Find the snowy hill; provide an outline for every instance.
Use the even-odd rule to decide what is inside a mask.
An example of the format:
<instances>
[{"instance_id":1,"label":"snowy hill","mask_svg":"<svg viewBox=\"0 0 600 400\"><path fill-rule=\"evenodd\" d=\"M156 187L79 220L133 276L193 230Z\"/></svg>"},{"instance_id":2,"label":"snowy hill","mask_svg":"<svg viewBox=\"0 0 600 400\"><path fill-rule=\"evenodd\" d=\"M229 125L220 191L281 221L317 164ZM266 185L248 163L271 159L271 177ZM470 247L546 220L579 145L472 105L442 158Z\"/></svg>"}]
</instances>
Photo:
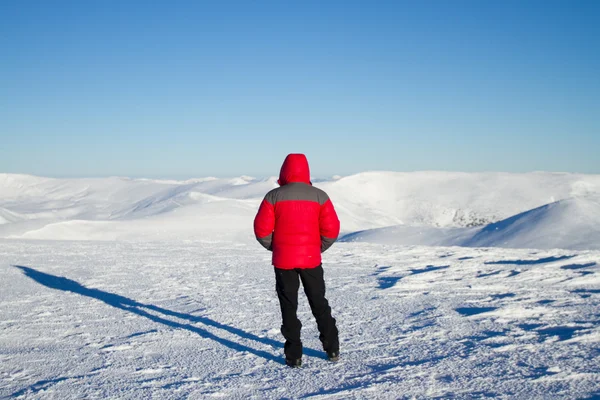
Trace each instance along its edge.
<instances>
[{"instance_id":1,"label":"snowy hill","mask_svg":"<svg viewBox=\"0 0 600 400\"><path fill-rule=\"evenodd\" d=\"M527 174L424 172L405 173L389 172L366 172L356 175L315 181L315 185L327 191L334 202L345 234L393 226L373 233L354 234L353 239L395 243L436 245L440 244L501 245L521 247L534 245L563 247L587 245L578 238L585 232L595 233L593 224L584 223L595 219L594 201L574 200L564 205L561 218L557 210L544 216L544 225L530 225L538 220L528 219L529 229L522 228L511 233L486 232L469 229L500 221L556 201L572 198L581 199L600 194L600 176L556 173L531 173ZM201 239L253 241L251 226L257 207L265 193L277 186L276 178L258 179L246 176L229 179L205 178L182 181L118 178L84 179L57 179L0 173L0 237L9 238L81 240L162 240ZM554 234L555 240L544 242L533 238L540 229L563 232L568 226L569 234ZM577 215L576 220L586 226L580 229L569 214ZM580 206L567 206L572 203Z\"/></svg>"},{"instance_id":2,"label":"snowy hill","mask_svg":"<svg viewBox=\"0 0 600 400\"><path fill-rule=\"evenodd\" d=\"M397 226L356 232L345 236L340 240L350 242L364 242L386 244L444 246L485 247L526 248L548 249L559 248L579 250L586 249L600 250L600 196L588 196L557 201L480 228L439 228L423 226Z\"/></svg>"},{"instance_id":3,"label":"snowy hill","mask_svg":"<svg viewBox=\"0 0 600 400\"><path fill-rule=\"evenodd\" d=\"M5 174L0 176L0 215L3 220L13 222L0 225L0 237L42 239L87 240L151 240L202 239L209 237L236 238L246 231L246 240L250 237L247 227L256 210L261 196L276 185L274 179L258 181L248 177L229 179L206 178L181 181L117 178L87 179L55 179ZM14 214L22 217L10 219L6 216Z\"/></svg>"},{"instance_id":4,"label":"snowy hill","mask_svg":"<svg viewBox=\"0 0 600 400\"><path fill-rule=\"evenodd\" d=\"M485 225L546 204L567 198L600 193L600 175L586 175L555 173L530 173L526 174L492 173L416 172L411 173L389 172L366 172L319 185L326 190L335 201L346 232L401 224L410 226L419 225L441 227L464 227Z\"/></svg>"},{"instance_id":5,"label":"snowy hill","mask_svg":"<svg viewBox=\"0 0 600 400\"><path fill-rule=\"evenodd\" d=\"M588 196L584 197L573 198L549 204L496 223L491 224L478 231L473 237L463 243L461 245L475 247L489 246L496 247L547 248L565 248L578 250L585 249L600 249L600 196Z\"/></svg>"}]
</instances>

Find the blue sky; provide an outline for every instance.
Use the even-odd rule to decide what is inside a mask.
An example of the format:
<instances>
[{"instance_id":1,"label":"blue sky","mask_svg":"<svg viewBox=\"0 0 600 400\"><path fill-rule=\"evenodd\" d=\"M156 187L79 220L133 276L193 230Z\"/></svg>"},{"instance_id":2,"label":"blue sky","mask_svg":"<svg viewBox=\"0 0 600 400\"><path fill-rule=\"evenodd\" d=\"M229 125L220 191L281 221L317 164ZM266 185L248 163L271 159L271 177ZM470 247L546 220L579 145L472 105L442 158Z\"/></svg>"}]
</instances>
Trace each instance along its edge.
<instances>
[{"instance_id":1,"label":"blue sky","mask_svg":"<svg viewBox=\"0 0 600 400\"><path fill-rule=\"evenodd\" d=\"M309 1L303 2L249 1L25 1L0 2L0 172L28 173L49 176L101 176L114 175L157 177L275 175L287 152L306 152L315 176L344 175L369 170L531 171L536 170L600 173L600 3L596 1Z\"/></svg>"}]
</instances>

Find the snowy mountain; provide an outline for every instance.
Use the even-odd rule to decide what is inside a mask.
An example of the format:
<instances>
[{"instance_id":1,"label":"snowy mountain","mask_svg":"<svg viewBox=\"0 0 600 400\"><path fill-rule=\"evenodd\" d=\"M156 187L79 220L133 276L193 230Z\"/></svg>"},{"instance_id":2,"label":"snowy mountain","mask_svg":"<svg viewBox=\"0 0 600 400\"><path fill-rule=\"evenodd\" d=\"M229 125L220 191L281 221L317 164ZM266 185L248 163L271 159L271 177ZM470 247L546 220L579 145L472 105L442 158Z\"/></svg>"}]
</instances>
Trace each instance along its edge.
<instances>
[{"instance_id":1,"label":"snowy mountain","mask_svg":"<svg viewBox=\"0 0 600 400\"><path fill-rule=\"evenodd\" d=\"M578 250L589 249L600 249L600 196L588 196L584 197L573 198L552 203L487 226L480 230L461 245L473 247L511 247L548 248L565 248Z\"/></svg>"},{"instance_id":2,"label":"snowy mountain","mask_svg":"<svg viewBox=\"0 0 600 400\"><path fill-rule=\"evenodd\" d=\"M579 250L588 249L600 250L600 196L588 196L557 201L480 228L441 228L422 226L398 226L360 231L346 235L340 240L350 242L364 242L386 244L444 246L485 247L526 248L548 249L559 248Z\"/></svg>"},{"instance_id":3,"label":"snowy mountain","mask_svg":"<svg viewBox=\"0 0 600 400\"><path fill-rule=\"evenodd\" d=\"M597 231L593 222L598 218L596 196L600 196L600 176L556 173L530 173L526 174L425 172L404 173L390 172L366 172L355 175L315 181L315 185L327 191L334 202L347 240L359 240L403 244L529 247L598 248ZM264 194L277 186L276 178L261 179L245 176L229 179L206 178L181 181L119 178L81 179L57 179L0 173L0 238L87 240L158 240L201 239L252 241L252 219ZM548 206L542 216L537 212L518 215L558 201L558 206ZM520 223L503 221L513 217Z\"/></svg>"},{"instance_id":4,"label":"snowy mountain","mask_svg":"<svg viewBox=\"0 0 600 400\"><path fill-rule=\"evenodd\" d=\"M531 173L525 174L491 173L416 172L410 173L388 172L366 172L319 185L335 200L346 232L401 224L411 226L460 227L479 226L498 221L537 207L563 199L591 194L600 193L600 175L586 175L555 173Z\"/></svg>"}]
</instances>

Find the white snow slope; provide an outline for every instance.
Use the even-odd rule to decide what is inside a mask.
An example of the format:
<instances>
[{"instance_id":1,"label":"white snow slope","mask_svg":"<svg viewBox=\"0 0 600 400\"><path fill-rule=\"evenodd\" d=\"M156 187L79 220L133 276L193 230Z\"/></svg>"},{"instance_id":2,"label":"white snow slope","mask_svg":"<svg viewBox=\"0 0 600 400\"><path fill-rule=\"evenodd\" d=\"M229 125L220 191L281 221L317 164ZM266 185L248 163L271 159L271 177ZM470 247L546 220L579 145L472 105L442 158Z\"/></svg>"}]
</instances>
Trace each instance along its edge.
<instances>
[{"instance_id":1,"label":"white snow slope","mask_svg":"<svg viewBox=\"0 0 600 400\"><path fill-rule=\"evenodd\" d=\"M588 222L600 220L597 203L600 193L600 176L550 173L509 174L505 173L391 172L369 172L315 184L327 191L333 200L341 220L343 233L350 234L360 231L395 226L382 231L351 236L353 240L363 240L401 244L498 246L547 248L551 247L600 249L600 234L595 223ZM226 179L207 178L184 181L165 181L118 178L92 179L52 179L20 175L0 174L0 237L11 238L66 240L215 240L232 240L249 243L254 240L250 227L258 205L266 192L276 186L276 178L260 180L249 177ZM526 229L511 229L509 233L477 235L479 231L456 228L484 226L566 198L571 200L558 203L560 211L546 212L532 221L520 219L530 226Z\"/></svg>"},{"instance_id":2,"label":"white snow slope","mask_svg":"<svg viewBox=\"0 0 600 400\"><path fill-rule=\"evenodd\" d=\"M387 244L447 246L485 247L531 248L545 249L560 248L579 250L584 249L600 249L600 197L588 196L579 198L573 198L552 203L498 222L490 224L482 228L444 228L405 226L399 226L361 231L346 235L340 240L354 242L358 241Z\"/></svg>"},{"instance_id":3,"label":"white snow slope","mask_svg":"<svg viewBox=\"0 0 600 400\"><path fill-rule=\"evenodd\" d=\"M324 256L328 297L340 331L342 361L330 364L320 349L316 327L303 293L300 297L299 317L303 323L304 367L295 371L284 366L279 311L268 254L256 245L210 242L78 242L0 240L0 398L51 399L113 398L126 399L203 399L207 398L256 399L433 399L511 398L526 399L591 399L600 397L600 252L546 251L388 246L362 243L338 243Z\"/></svg>"}]
</instances>

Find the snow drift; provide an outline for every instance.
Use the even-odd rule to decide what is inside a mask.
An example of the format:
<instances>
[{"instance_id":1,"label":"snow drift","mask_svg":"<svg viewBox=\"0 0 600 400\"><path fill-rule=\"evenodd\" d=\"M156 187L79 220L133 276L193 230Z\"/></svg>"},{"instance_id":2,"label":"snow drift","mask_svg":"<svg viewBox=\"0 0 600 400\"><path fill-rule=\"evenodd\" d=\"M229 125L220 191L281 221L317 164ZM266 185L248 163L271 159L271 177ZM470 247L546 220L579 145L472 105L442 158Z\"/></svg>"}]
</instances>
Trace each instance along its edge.
<instances>
[{"instance_id":1,"label":"snow drift","mask_svg":"<svg viewBox=\"0 0 600 400\"><path fill-rule=\"evenodd\" d=\"M579 198L573 198L546 205L487 226L480 230L472 237L461 244L466 246L489 247L518 247L541 248L565 248L581 250L586 249L600 249L600 196L588 196Z\"/></svg>"},{"instance_id":2,"label":"snow drift","mask_svg":"<svg viewBox=\"0 0 600 400\"><path fill-rule=\"evenodd\" d=\"M588 196L581 198L573 198L551 203L486 226L482 228L445 228L405 226L397 226L356 232L343 237L341 241L359 241L384 244L450 246L481 247L530 248L546 249L559 248L580 250L589 249L600 249L600 196Z\"/></svg>"}]
</instances>

